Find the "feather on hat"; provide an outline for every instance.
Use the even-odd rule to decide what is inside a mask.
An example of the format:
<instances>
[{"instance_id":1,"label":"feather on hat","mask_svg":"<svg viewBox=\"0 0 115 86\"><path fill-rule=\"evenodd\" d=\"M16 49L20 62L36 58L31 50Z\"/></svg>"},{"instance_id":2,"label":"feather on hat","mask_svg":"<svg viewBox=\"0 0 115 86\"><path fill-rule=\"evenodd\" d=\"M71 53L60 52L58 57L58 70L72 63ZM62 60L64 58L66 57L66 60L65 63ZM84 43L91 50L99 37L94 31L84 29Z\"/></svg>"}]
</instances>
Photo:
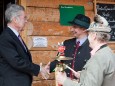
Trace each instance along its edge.
<instances>
[{"instance_id":1,"label":"feather on hat","mask_svg":"<svg viewBox=\"0 0 115 86\"><path fill-rule=\"evenodd\" d=\"M110 32L111 30L110 26L109 25L109 24L105 18L99 15L96 15L94 18L94 22L92 22L87 30L88 31L102 32Z\"/></svg>"}]
</instances>

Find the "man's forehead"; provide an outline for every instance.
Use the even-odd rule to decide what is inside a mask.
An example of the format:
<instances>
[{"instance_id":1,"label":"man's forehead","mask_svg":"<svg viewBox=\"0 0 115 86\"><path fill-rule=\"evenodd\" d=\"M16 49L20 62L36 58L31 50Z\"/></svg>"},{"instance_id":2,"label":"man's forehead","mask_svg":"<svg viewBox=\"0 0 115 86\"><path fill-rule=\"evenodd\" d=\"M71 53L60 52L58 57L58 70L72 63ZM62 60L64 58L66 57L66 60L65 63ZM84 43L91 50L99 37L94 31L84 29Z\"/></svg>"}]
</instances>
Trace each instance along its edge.
<instances>
[{"instance_id":1,"label":"man's forehead","mask_svg":"<svg viewBox=\"0 0 115 86\"><path fill-rule=\"evenodd\" d=\"M76 25L72 25L72 27L78 28L82 28L80 26Z\"/></svg>"}]
</instances>

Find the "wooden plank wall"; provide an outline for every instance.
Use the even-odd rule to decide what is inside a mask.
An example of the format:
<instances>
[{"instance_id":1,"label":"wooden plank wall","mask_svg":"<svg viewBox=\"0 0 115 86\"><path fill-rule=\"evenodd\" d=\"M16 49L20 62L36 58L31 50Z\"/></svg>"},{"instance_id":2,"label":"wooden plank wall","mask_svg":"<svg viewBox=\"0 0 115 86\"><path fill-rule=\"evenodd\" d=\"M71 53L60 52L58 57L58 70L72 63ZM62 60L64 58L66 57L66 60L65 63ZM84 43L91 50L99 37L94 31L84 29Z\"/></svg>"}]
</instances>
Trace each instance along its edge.
<instances>
[{"instance_id":1,"label":"wooden plank wall","mask_svg":"<svg viewBox=\"0 0 115 86\"><path fill-rule=\"evenodd\" d=\"M72 37L72 35L68 26L61 26L59 23L60 17L59 10L59 6L60 4L69 5L81 5L85 7L85 14L91 18L92 21L94 16L94 5L93 0L20 0L24 3L21 4L24 5L26 7L28 19L28 22L25 28L25 30L22 34L23 37L30 51L31 51L33 62L39 64L41 61L43 64L47 64L48 62L53 60L52 57L53 59L56 55L57 51L57 43L60 42L65 41L63 40L68 39ZM55 80L54 73L52 73L49 79L50 80L44 80L40 77L42 76L40 74L39 77L34 77L33 86L55 86ZM48 47L44 48L37 48L33 47L33 37L47 37L48 43ZM113 51L115 49L114 44L115 43L109 43L110 47L112 47Z\"/></svg>"}]
</instances>

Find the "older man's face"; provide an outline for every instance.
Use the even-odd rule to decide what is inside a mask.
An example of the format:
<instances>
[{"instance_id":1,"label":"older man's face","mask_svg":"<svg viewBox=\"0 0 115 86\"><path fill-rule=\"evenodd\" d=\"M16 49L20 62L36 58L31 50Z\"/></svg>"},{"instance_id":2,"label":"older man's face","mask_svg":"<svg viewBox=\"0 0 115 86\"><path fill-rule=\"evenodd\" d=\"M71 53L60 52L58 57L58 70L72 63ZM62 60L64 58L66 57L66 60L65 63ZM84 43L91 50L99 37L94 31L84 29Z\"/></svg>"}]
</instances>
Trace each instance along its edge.
<instances>
[{"instance_id":1,"label":"older man's face","mask_svg":"<svg viewBox=\"0 0 115 86\"><path fill-rule=\"evenodd\" d=\"M23 28L27 22L27 20L26 13L24 11L20 11L20 15L14 18L15 20L14 24L18 31L19 32L24 30L24 28Z\"/></svg>"},{"instance_id":2,"label":"older man's face","mask_svg":"<svg viewBox=\"0 0 115 86\"><path fill-rule=\"evenodd\" d=\"M92 48L95 41L95 39L96 33L94 32L88 32L88 34L89 46Z\"/></svg>"}]
</instances>

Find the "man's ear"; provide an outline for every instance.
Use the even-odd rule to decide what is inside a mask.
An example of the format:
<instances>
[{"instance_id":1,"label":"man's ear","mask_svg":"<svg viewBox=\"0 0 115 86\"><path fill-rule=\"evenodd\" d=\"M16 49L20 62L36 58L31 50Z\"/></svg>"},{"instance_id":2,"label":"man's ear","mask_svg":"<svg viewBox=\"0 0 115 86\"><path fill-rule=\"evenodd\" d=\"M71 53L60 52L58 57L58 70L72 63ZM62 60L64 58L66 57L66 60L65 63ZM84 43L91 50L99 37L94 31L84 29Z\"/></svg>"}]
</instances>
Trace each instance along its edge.
<instances>
[{"instance_id":1,"label":"man's ear","mask_svg":"<svg viewBox=\"0 0 115 86\"><path fill-rule=\"evenodd\" d=\"M12 18L12 22L17 22L16 18L14 18L16 17Z\"/></svg>"},{"instance_id":2,"label":"man's ear","mask_svg":"<svg viewBox=\"0 0 115 86\"><path fill-rule=\"evenodd\" d=\"M96 34L95 32L93 38L94 36L94 41L96 38L97 32Z\"/></svg>"},{"instance_id":3,"label":"man's ear","mask_svg":"<svg viewBox=\"0 0 115 86\"><path fill-rule=\"evenodd\" d=\"M15 19L17 23L19 20L20 19L16 17Z\"/></svg>"},{"instance_id":4,"label":"man's ear","mask_svg":"<svg viewBox=\"0 0 115 86\"><path fill-rule=\"evenodd\" d=\"M16 17L12 19L14 20L13 21L16 23L20 20L18 19L20 18Z\"/></svg>"}]
</instances>

